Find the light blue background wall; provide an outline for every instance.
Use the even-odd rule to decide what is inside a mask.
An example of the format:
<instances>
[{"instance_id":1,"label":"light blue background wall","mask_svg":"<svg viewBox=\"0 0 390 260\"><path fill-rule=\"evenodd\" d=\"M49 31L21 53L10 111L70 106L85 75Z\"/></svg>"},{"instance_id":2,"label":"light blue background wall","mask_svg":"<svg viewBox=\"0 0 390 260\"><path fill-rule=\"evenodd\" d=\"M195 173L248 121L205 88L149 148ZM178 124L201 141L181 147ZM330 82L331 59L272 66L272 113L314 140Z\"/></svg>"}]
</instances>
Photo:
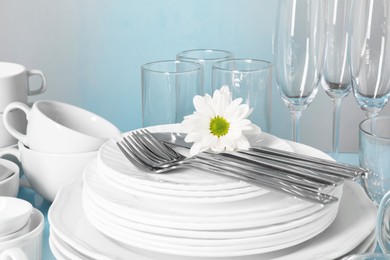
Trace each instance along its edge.
<instances>
[{"instance_id":1,"label":"light blue background wall","mask_svg":"<svg viewBox=\"0 0 390 260\"><path fill-rule=\"evenodd\" d=\"M272 61L272 33L277 1L272 0L96 0L0 0L0 60L20 63L31 69L40 69L45 73L48 83L47 93L30 99L53 99L77 105L92 111L110 120L124 132L141 126L141 107L140 66L145 63L157 60L174 59L177 52L197 48L213 48L231 50L236 57L257 58ZM326 150L330 148L331 108L330 100L321 90L311 106L304 113L302 119L302 142ZM342 116L342 150L357 150L357 124L364 117L350 94L344 106ZM280 99L275 86L273 98L273 127L271 132L283 138L290 138L291 121L289 112Z\"/></svg>"}]
</instances>

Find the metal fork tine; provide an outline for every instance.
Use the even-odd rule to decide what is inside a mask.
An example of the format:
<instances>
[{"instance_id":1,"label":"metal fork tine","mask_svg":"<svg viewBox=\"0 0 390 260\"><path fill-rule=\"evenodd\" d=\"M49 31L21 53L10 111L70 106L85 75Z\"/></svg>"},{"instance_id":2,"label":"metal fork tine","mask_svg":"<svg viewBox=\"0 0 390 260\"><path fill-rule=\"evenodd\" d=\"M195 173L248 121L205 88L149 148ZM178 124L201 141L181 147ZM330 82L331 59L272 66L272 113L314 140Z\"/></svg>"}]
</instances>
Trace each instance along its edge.
<instances>
[{"instance_id":1,"label":"metal fork tine","mask_svg":"<svg viewBox=\"0 0 390 260\"><path fill-rule=\"evenodd\" d=\"M139 159L139 158L135 156L135 153L131 152L131 151L128 146L121 141L122 142L116 142L116 143L119 148L129 161L133 163L136 167L149 171L153 170L153 168L149 166L140 160Z\"/></svg>"},{"instance_id":2,"label":"metal fork tine","mask_svg":"<svg viewBox=\"0 0 390 260\"><path fill-rule=\"evenodd\" d=\"M159 165L162 161L158 159L154 158L153 154L148 150L147 150L140 146L140 145L137 141L132 139L133 136L128 136L123 139L123 140L129 149L129 151L133 153L137 158L145 164L147 164L151 166Z\"/></svg>"},{"instance_id":3,"label":"metal fork tine","mask_svg":"<svg viewBox=\"0 0 390 260\"><path fill-rule=\"evenodd\" d=\"M147 155L148 159L152 160L153 161L157 164L164 162L168 159L165 158L160 156L152 151L148 145L144 143L143 139L139 137L136 132L133 132L131 135L127 136L128 137L124 139L125 141L131 143L136 149L138 151Z\"/></svg>"},{"instance_id":4,"label":"metal fork tine","mask_svg":"<svg viewBox=\"0 0 390 260\"><path fill-rule=\"evenodd\" d=\"M176 152L176 151L161 142L151 134L148 130L144 129L141 130L141 131L145 136L147 140L151 145L157 147L158 149L156 150L160 151L165 154L170 158L181 158L181 155Z\"/></svg>"}]
</instances>

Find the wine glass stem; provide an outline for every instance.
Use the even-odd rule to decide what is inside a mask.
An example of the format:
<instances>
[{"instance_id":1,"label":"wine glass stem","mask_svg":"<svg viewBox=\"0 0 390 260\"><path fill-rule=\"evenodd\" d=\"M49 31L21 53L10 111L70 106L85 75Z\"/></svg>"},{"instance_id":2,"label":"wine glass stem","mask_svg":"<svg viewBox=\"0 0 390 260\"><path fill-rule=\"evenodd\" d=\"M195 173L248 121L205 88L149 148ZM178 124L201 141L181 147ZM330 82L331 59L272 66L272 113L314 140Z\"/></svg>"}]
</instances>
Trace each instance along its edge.
<instances>
[{"instance_id":1,"label":"wine glass stem","mask_svg":"<svg viewBox=\"0 0 390 260\"><path fill-rule=\"evenodd\" d=\"M379 113L380 112L365 111L365 118L367 119L372 118L378 115Z\"/></svg>"},{"instance_id":2,"label":"wine glass stem","mask_svg":"<svg viewBox=\"0 0 390 260\"><path fill-rule=\"evenodd\" d=\"M292 111L291 112L292 116L293 132L293 141L295 142L299 142L300 123L300 120L302 112L301 110L294 110Z\"/></svg>"},{"instance_id":3,"label":"wine glass stem","mask_svg":"<svg viewBox=\"0 0 390 260\"><path fill-rule=\"evenodd\" d=\"M340 114L341 110L342 98L333 98L333 124L332 143L332 156L336 161L338 157L339 145L339 139L340 119Z\"/></svg>"}]
</instances>

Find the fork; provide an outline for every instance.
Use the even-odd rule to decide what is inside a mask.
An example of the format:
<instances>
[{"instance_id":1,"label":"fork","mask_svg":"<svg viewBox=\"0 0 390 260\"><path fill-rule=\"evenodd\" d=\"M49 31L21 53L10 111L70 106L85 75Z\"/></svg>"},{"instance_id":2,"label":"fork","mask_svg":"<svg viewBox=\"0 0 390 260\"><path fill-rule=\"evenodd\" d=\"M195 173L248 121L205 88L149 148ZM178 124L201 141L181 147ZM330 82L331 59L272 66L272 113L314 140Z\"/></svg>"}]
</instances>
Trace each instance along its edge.
<instances>
[{"instance_id":1,"label":"fork","mask_svg":"<svg viewBox=\"0 0 390 260\"><path fill-rule=\"evenodd\" d=\"M271 170L267 172L263 169L254 165L245 164L235 161L229 162L227 159L222 161L211 154L200 154L194 157L187 158L161 142L154 137L146 130L139 130L133 132L121 140L117 142L118 147L127 158L137 167L147 172L160 173L164 173L176 169L186 167L196 167L220 175L236 179L267 188L276 191L283 192L302 199L324 205L330 204L338 201L338 198L325 193L333 190L334 186L317 182L297 176L287 174L279 171Z\"/></svg>"}]
</instances>

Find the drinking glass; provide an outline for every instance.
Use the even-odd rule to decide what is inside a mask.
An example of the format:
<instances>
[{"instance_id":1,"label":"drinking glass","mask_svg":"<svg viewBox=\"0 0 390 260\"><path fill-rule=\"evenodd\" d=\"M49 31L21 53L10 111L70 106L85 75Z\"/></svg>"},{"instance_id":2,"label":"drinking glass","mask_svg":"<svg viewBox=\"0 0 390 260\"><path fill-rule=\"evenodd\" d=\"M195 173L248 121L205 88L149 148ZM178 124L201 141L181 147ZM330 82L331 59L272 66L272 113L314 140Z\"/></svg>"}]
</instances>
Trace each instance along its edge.
<instances>
[{"instance_id":1,"label":"drinking glass","mask_svg":"<svg viewBox=\"0 0 390 260\"><path fill-rule=\"evenodd\" d=\"M390 5L388 0L354 0L352 7L350 49L350 61L352 81L352 89L357 102L368 118L376 116L389 100L390 94Z\"/></svg>"},{"instance_id":2,"label":"drinking glass","mask_svg":"<svg viewBox=\"0 0 390 260\"><path fill-rule=\"evenodd\" d=\"M212 83L212 65L217 62L225 59L229 59L233 58L233 53L228 51L223 50L211 49L196 49L192 50L188 50L181 52L176 55L176 59L182 61L186 61L195 62L203 65L204 73L204 89L205 93L212 95L213 94Z\"/></svg>"},{"instance_id":3,"label":"drinking glass","mask_svg":"<svg viewBox=\"0 0 390 260\"><path fill-rule=\"evenodd\" d=\"M328 96L332 99L333 107L333 123L332 146L332 154L334 159L337 159L339 147L340 112L343 99L350 93L351 83L350 69L348 55L349 24L350 20L352 0L328 0L328 7L325 18L326 18L326 36L325 47L324 66L322 72L321 82L324 89Z\"/></svg>"},{"instance_id":4,"label":"drinking glass","mask_svg":"<svg viewBox=\"0 0 390 260\"><path fill-rule=\"evenodd\" d=\"M193 113L195 109L193 105L193 96L203 94L203 66L197 63L172 60L166 61L158 61L145 64L141 67L142 89L142 113L143 127L165 124L178 123L182 121L185 116Z\"/></svg>"},{"instance_id":5,"label":"drinking glass","mask_svg":"<svg viewBox=\"0 0 390 260\"><path fill-rule=\"evenodd\" d=\"M277 85L283 101L291 112L293 125L293 141L299 142L299 121L302 113L312 101L318 91L318 85L320 78L323 63L325 34L325 1L311 0L280 0L278 4L277 13L276 25L273 42L274 62Z\"/></svg>"},{"instance_id":6,"label":"drinking glass","mask_svg":"<svg viewBox=\"0 0 390 260\"><path fill-rule=\"evenodd\" d=\"M248 118L255 124L259 126L264 132L269 132L271 125L272 76L272 65L270 62L256 59L229 59L215 63L212 68L212 74L213 90L221 88L221 86L225 85L229 86L232 94L232 98L242 98L244 103L254 110Z\"/></svg>"},{"instance_id":7,"label":"drinking glass","mask_svg":"<svg viewBox=\"0 0 390 260\"><path fill-rule=\"evenodd\" d=\"M386 192L390 191L390 116L376 116L378 117L369 118L361 122L359 126L359 160L361 166L371 170L371 172L367 178L363 179L365 188L368 192L369 197L373 199L378 205Z\"/></svg>"}]
</instances>

